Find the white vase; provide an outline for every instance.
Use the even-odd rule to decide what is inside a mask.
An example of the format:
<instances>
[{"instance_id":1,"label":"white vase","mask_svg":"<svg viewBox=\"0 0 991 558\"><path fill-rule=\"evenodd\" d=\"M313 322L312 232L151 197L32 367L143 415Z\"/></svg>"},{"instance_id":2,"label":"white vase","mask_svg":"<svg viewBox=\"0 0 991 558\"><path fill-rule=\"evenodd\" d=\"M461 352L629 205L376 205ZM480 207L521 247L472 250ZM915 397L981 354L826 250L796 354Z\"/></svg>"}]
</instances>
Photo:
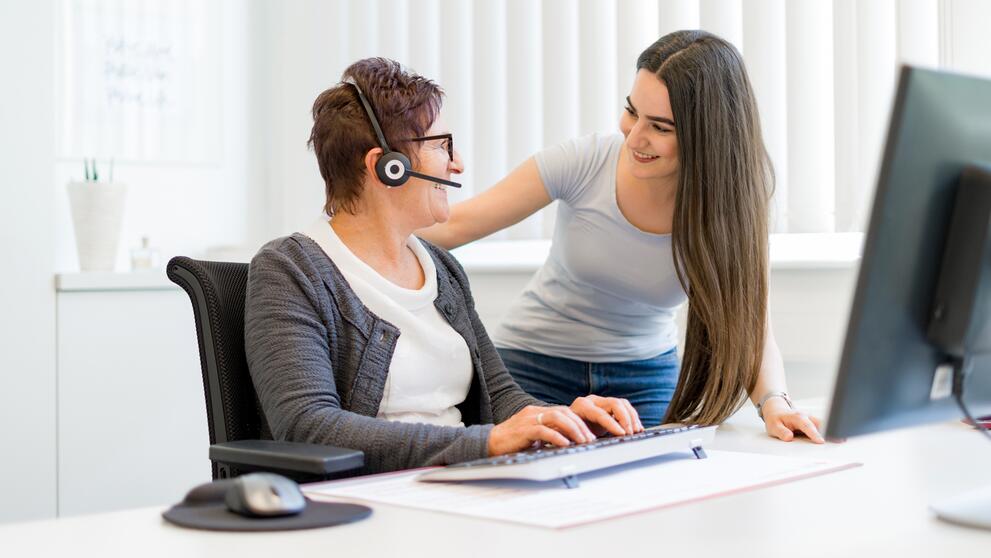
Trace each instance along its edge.
<instances>
[{"instance_id":1,"label":"white vase","mask_svg":"<svg viewBox=\"0 0 991 558\"><path fill-rule=\"evenodd\" d=\"M81 271L113 271L115 266L123 217L126 194L126 186L120 183L82 182L69 182L67 186L78 254Z\"/></svg>"}]
</instances>

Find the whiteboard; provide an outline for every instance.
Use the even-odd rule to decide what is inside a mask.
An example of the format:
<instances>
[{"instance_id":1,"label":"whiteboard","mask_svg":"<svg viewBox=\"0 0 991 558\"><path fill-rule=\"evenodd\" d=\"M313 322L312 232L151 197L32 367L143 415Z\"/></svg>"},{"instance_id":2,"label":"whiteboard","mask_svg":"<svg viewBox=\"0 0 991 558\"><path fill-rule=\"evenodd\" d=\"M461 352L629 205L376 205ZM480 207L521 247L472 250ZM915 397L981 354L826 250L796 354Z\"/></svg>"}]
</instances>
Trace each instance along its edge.
<instances>
[{"instance_id":1,"label":"whiteboard","mask_svg":"<svg viewBox=\"0 0 991 558\"><path fill-rule=\"evenodd\" d=\"M62 0L60 7L61 27L59 57L58 95L59 155L64 158L94 157L127 161L201 163L219 161L221 149L222 26L219 2L190 0Z\"/></svg>"}]
</instances>

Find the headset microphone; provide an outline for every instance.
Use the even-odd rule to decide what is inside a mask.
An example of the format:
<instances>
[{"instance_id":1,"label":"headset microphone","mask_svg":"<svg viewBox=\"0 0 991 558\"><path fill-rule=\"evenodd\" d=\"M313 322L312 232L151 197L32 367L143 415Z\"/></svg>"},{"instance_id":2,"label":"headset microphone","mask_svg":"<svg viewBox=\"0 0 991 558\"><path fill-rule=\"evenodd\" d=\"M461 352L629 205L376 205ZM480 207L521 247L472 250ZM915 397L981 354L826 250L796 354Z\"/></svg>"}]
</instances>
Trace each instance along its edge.
<instances>
[{"instance_id":1,"label":"headset microphone","mask_svg":"<svg viewBox=\"0 0 991 558\"><path fill-rule=\"evenodd\" d=\"M448 180L424 174L411 170L407 170L407 175L435 182L441 184L458 188L462 188L462 184Z\"/></svg>"},{"instance_id":2,"label":"headset microphone","mask_svg":"<svg viewBox=\"0 0 991 558\"><path fill-rule=\"evenodd\" d=\"M380 146L383 150L383 154L377 162L375 168L377 177L382 183L391 188L401 186L407 182L411 176L458 188L461 188L461 184L448 180L420 173L412 170L412 165L408 157L402 153L391 149L388 145L370 104L358 85L354 80L349 79L344 82L353 86L374 130Z\"/></svg>"}]
</instances>

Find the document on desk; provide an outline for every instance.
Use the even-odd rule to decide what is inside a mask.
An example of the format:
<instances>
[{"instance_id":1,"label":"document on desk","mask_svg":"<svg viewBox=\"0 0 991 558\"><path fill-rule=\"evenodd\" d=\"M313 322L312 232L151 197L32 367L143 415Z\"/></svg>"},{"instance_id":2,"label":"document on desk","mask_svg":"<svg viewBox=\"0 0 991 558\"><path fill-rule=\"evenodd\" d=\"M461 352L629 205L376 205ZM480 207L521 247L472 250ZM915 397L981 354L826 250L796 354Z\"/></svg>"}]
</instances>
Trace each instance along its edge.
<instances>
[{"instance_id":1,"label":"document on desk","mask_svg":"<svg viewBox=\"0 0 991 558\"><path fill-rule=\"evenodd\" d=\"M436 511L549 528L565 528L644 511L677 505L798 480L855 467L861 464L726 451L707 450L709 458L698 460L690 453L675 453L579 476L579 487L569 489L560 481L535 482L531 481L497 480L462 482L419 482L415 479L423 470L400 472L304 486L306 495L317 500L354 500Z\"/></svg>"}]
</instances>

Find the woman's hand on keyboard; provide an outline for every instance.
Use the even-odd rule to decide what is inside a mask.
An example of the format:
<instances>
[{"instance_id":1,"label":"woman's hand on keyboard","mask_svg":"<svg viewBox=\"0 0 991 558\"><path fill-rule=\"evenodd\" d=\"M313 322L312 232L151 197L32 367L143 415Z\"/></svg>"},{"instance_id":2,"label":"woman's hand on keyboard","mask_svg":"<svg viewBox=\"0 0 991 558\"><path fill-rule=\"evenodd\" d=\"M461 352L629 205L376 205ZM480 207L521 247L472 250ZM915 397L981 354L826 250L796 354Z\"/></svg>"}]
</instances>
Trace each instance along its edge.
<instances>
[{"instance_id":1,"label":"woman's hand on keyboard","mask_svg":"<svg viewBox=\"0 0 991 558\"><path fill-rule=\"evenodd\" d=\"M570 407L573 412L594 428L593 432L600 434L607 432L617 436L621 436L645 431L635 408L624 398L601 397L593 394L589 396L576 398Z\"/></svg>"},{"instance_id":2,"label":"woman's hand on keyboard","mask_svg":"<svg viewBox=\"0 0 991 558\"><path fill-rule=\"evenodd\" d=\"M561 406L542 407L538 406L527 406L505 421L496 425L490 433L488 441L488 455L493 456L516 452L530 448L534 442L543 443L550 443L557 446L569 446L572 442L579 443L592 441L596 438L583 419L567 407Z\"/></svg>"}]
</instances>

